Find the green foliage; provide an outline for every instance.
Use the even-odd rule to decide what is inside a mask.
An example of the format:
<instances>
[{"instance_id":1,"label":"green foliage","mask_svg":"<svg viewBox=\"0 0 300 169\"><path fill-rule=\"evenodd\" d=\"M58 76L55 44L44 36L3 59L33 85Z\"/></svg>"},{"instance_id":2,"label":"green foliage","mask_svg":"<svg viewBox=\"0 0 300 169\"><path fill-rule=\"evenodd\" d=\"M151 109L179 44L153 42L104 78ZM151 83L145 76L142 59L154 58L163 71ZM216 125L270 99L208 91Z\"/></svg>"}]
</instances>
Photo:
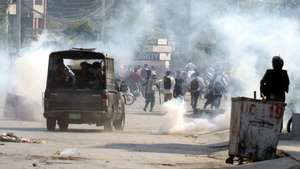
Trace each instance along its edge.
<instances>
[{"instance_id":1,"label":"green foliage","mask_svg":"<svg viewBox=\"0 0 300 169\"><path fill-rule=\"evenodd\" d=\"M80 21L72 23L65 29L64 29L63 33L67 39L68 39L71 44L81 44L88 41L96 41L97 39L97 35L94 30L92 25L87 21Z\"/></svg>"}]
</instances>

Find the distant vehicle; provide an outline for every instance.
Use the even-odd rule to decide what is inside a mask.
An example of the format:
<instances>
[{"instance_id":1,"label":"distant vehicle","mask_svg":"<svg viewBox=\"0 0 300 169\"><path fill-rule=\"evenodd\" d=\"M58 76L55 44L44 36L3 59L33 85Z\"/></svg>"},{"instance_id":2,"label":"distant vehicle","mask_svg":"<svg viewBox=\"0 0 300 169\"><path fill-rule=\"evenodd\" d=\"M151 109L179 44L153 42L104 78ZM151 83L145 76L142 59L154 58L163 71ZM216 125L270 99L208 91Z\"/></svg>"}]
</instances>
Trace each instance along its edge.
<instances>
[{"instance_id":1,"label":"distant vehicle","mask_svg":"<svg viewBox=\"0 0 300 169\"><path fill-rule=\"evenodd\" d=\"M90 49L71 49L73 50L60 51L54 52L50 54L49 59L48 72L46 88L43 99L44 107L44 117L46 118L47 130L54 131L57 123L61 131L62 130L67 130L69 124L95 124L98 126L104 126L104 131L112 131L114 128L118 130L123 130L125 123L125 110L124 101L118 87L115 82L114 73L114 59L108 56Z\"/></svg>"}]
</instances>

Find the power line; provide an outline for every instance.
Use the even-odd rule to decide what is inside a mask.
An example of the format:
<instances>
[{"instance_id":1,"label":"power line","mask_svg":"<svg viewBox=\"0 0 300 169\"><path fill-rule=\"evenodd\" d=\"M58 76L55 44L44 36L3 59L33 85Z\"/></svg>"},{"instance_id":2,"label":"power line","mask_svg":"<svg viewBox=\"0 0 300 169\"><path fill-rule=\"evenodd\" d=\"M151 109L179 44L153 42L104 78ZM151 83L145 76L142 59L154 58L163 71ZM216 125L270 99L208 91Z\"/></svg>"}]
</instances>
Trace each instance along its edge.
<instances>
[{"instance_id":1,"label":"power line","mask_svg":"<svg viewBox=\"0 0 300 169\"><path fill-rule=\"evenodd\" d=\"M54 20L62 22L74 22L92 18L93 17L104 17L108 14L108 10L114 5L114 0L110 0L110 2L105 8L105 12L103 12L103 6L102 1L98 0L90 0L89 2L85 3L84 2L85 6L81 6L78 4L83 4L81 0L77 0L77 1L74 6L74 4L66 3L69 1L56 1L60 3L56 3L53 0L51 5L51 2L49 7L48 5L48 17L49 17ZM69 4L68 8L65 6Z\"/></svg>"},{"instance_id":2,"label":"power line","mask_svg":"<svg viewBox=\"0 0 300 169\"><path fill-rule=\"evenodd\" d=\"M101 9L101 5L98 0L93 0L86 3L83 4L85 5L77 5L80 3L75 3L75 6L72 0L72 3L65 3L68 1L52 1L52 4L48 5L48 16L64 22L73 22L84 19L88 18L91 14L92 15L99 10L100 7Z\"/></svg>"}]
</instances>

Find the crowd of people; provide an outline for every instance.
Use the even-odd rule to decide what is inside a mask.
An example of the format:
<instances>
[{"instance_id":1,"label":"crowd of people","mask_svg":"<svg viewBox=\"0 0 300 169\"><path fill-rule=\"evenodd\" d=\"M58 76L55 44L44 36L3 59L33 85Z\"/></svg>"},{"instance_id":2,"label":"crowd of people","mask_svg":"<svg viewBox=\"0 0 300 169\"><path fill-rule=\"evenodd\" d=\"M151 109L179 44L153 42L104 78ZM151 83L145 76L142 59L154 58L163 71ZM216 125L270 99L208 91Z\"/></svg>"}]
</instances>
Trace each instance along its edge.
<instances>
[{"instance_id":1,"label":"crowd of people","mask_svg":"<svg viewBox=\"0 0 300 169\"><path fill-rule=\"evenodd\" d=\"M156 96L155 93L158 92L159 94L159 102L162 103L161 96L163 94L163 102L166 102L174 98L180 98L184 99L184 96L188 93L190 93L191 99L191 105L193 112L197 112L197 109L199 105L199 99L206 101L201 108L206 109L210 106L210 109L220 109L221 101L224 95L228 91L228 87L229 77L225 72L211 67L206 69L200 72L195 65L190 63L185 66L183 70L178 70L174 71L168 70L165 72L156 72L155 67L145 64L143 67L139 65L127 70L126 75L124 81L127 85L129 90L137 97L141 95L145 98L145 102L144 111L152 111L155 105Z\"/></svg>"},{"instance_id":2,"label":"crowd of people","mask_svg":"<svg viewBox=\"0 0 300 169\"><path fill-rule=\"evenodd\" d=\"M199 100L203 101L202 109L220 109L222 99L228 91L229 83L233 81L224 69L209 67L205 69L198 69L198 67L192 63L188 63L182 70L180 70L161 72L156 71L154 66L146 64L143 66L138 65L133 67L128 67L124 73L126 75L121 80L121 85L124 89L129 91L136 97L143 96L145 101L144 111L152 111L155 105L156 96L155 92L159 92L159 102L162 103L161 96L163 94L163 102L167 102L175 98L180 98L184 99L187 93L190 93L190 104L194 112L197 112L199 104ZM76 73L67 66L65 66L62 60L58 60L55 69L55 84L59 87L75 86L78 88L91 88L104 86L103 64L99 62L90 63L86 62L80 62L80 68ZM268 70L261 81L261 93L263 97L268 100L285 101L285 92L288 92L289 80L286 71L280 71L283 66L283 60L279 57L274 57L272 61L274 70ZM275 84L269 85L269 84L276 82Z\"/></svg>"}]
</instances>

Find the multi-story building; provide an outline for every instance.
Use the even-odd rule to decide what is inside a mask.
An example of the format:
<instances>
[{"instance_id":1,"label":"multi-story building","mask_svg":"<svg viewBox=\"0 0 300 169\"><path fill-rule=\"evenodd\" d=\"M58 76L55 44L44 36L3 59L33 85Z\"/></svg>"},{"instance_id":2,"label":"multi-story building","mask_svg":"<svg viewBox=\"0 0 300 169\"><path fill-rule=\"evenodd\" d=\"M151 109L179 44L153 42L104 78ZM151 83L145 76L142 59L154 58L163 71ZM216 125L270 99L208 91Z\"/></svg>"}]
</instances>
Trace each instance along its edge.
<instances>
[{"instance_id":1,"label":"multi-story building","mask_svg":"<svg viewBox=\"0 0 300 169\"><path fill-rule=\"evenodd\" d=\"M33 38L37 38L39 34L41 34L44 29L46 28L46 24L47 6L47 0L32 0L34 1L33 6L34 11L33 12Z\"/></svg>"},{"instance_id":2,"label":"multi-story building","mask_svg":"<svg viewBox=\"0 0 300 169\"><path fill-rule=\"evenodd\" d=\"M35 40L45 27L46 5L46 0L10 0L9 2L8 13L8 21L9 25L8 30L10 35L11 47L14 48L16 47L19 48L23 47L25 44L29 44L30 41Z\"/></svg>"},{"instance_id":3,"label":"multi-story building","mask_svg":"<svg viewBox=\"0 0 300 169\"><path fill-rule=\"evenodd\" d=\"M237 2L237 6L241 9L243 10L248 9L248 10L255 9L259 8L264 7L265 10L273 11L277 11L285 8L287 4L288 4L290 0L256 0L236 0Z\"/></svg>"},{"instance_id":4,"label":"multi-story building","mask_svg":"<svg viewBox=\"0 0 300 169\"><path fill-rule=\"evenodd\" d=\"M8 5L7 0L0 0L0 44L1 46L6 45L7 39L7 11Z\"/></svg>"}]
</instances>

